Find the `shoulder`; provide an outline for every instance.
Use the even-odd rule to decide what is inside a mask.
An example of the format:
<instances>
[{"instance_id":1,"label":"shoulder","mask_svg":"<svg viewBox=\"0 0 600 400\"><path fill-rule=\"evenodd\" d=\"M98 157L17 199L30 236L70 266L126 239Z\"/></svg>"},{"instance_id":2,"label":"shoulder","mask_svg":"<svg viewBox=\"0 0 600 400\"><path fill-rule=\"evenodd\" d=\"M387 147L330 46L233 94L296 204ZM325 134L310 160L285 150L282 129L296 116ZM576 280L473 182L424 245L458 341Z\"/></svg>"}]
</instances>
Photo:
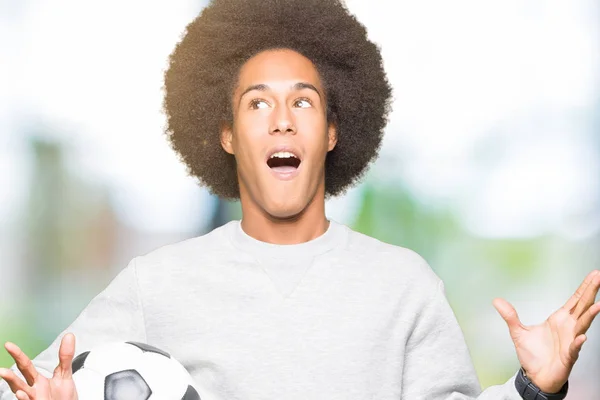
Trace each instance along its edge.
<instances>
[{"instance_id":1,"label":"shoulder","mask_svg":"<svg viewBox=\"0 0 600 400\"><path fill-rule=\"evenodd\" d=\"M222 255L231 254L231 246L225 231L229 225L235 222L231 222L216 228L206 234L165 245L135 258L135 263L138 268L142 267L144 269L166 265L170 268L190 264L198 265L201 261L209 259L214 259Z\"/></svg>"},{"instance_id":2,"label":"shoulder","mask_svg":"<svg viewBox=\"0 0 600 400\"><path fill-rule=\"evenodd\" d=\"M433 289L439 284L440 279L425 258L414 250L404 247L387 243L375 238L356 231L346 226L348 233L347 243L344 249L348 256L360 261L362 265L368 266L374 272L402 282L402 285L415 285L422 288L427 287Z\"/></svg>"}]
</instances>

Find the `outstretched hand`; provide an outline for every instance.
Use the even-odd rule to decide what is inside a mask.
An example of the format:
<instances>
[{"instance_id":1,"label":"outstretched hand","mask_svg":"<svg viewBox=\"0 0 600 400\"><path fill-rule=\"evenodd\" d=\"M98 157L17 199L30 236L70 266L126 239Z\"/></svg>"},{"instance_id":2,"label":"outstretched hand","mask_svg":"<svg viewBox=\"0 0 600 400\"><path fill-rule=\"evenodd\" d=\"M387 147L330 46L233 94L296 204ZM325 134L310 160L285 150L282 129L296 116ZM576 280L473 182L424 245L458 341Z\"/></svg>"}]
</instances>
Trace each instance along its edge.
<instances>
[{"instance_id":1,"label":"outstretched hand","mask_svg":"<svg viewBox=\"0 0 600 400\"><path fill-rule=\"evenodd\" d=\"M75 338L73 334L67 334L62 338L59 353L59 363L54 372L53 377L49 379L38 373L32 362L17 345L9 342L5 343L5 348L14 359L19 370L23 375L26 381L24 381L12 371L8 369L0 369L0 377L6 380L12 391L19 400L77 400L78 398L74 382L72 376L72 362L75 350Z\"/></svg>"},{"instance_id":2,"label":"outstretched hand","mask_svg":"<svg viewBox=\"0 0 600 400\"><path fill-rule=\"evenodd\" d=\"M556 311L542 324L531 326L524 326L520 321L516 311L506 300L498 298L494 300L493 305L507 323L511 337L515 345L517 356L528 378L545 393L557 393L567 381L574 365L578 357L583 344L587 339L585 334L596 316L600 311L600 302L594 304L596 296L600 287L600 271L596 270L588 275L572 297L561 308Z\"/></svg>"}]
</instances>

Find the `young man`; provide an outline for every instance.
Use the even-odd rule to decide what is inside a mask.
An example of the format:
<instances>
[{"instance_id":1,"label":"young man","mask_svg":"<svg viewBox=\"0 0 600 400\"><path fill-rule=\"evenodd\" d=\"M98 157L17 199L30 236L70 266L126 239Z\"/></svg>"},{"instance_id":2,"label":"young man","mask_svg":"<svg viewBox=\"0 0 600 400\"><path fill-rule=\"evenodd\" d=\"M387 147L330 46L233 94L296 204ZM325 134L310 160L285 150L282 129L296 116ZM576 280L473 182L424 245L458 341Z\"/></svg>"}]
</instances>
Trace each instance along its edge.
<instances>
[{"instance_id":1,"label":"young man","mask_svg":"<svg viewBox=\"0 0 600 400\"><path fill-rule=\"evenodd\" d=\"M356 182L377 154L389 109L390 91L377 47L367 39L364 27L353 18L338 0L215 0L189 27L172 55L165 79L169 139L194 176L222 198L240 198L244 216L203 236L170 245L133 260L57 339L32 362L11 342L5 346L17 362L13 371L0 371L6 382L0 391L2 398L70 400L77 398L71 371L72 357L104 342L134 340L151 344L172 353L191 373L203 400L303 399L454 400L563 399L568 377L600 304L593 304L600 284L600 274L591 273L571 299L540 326L523 327L512 307L500 298L494 304L508 325L522 369L506 383L481 390L460 329L444 294L444 285L419 254L372 239L326 218L324 210L325 197L339 194ZM520 384L530 387L519 393Z\"/></svg>"}]
</instances>

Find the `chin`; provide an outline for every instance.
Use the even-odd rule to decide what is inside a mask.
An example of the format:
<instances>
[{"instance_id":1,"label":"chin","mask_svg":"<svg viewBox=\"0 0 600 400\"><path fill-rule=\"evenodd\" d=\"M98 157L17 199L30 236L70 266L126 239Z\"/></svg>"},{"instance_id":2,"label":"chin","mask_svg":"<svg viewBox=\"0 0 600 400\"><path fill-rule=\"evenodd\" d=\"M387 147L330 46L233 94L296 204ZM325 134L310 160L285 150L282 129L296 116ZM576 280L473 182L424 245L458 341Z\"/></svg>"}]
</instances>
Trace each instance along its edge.
<instances>
[{"instance_id":1,"label":"chin","mask_svg":"<svg viewBox=\"0 0 600 400\"><path fill-rule=\"evenodd\" d=\"M293 219L299 217L308 205L308 203L288 202L290 203L276 204L271 204L268 206L263 208L268 215L275 219L288 220Z\"/></svg>"}]
</instances>

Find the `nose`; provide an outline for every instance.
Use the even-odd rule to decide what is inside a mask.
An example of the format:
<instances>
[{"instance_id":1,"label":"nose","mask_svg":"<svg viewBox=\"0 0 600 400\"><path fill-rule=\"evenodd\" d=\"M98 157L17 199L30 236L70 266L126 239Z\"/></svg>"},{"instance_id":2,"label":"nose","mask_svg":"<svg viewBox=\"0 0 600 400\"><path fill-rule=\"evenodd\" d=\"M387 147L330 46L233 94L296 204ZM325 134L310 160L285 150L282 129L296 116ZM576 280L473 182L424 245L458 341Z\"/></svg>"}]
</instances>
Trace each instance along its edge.
<instances>
[{"instance_id":1,"label":"nose","mask_svg":"<svg viewBox=\"0 0 600 400\"><path fill-rule=\"evenodd\" d=\"M271 134L282 133L286 133L296 134L296 128L293 114L286 105L282 105L277 107L272 114L272 120L270 132Z\"/></svg>"}]
</instances>

